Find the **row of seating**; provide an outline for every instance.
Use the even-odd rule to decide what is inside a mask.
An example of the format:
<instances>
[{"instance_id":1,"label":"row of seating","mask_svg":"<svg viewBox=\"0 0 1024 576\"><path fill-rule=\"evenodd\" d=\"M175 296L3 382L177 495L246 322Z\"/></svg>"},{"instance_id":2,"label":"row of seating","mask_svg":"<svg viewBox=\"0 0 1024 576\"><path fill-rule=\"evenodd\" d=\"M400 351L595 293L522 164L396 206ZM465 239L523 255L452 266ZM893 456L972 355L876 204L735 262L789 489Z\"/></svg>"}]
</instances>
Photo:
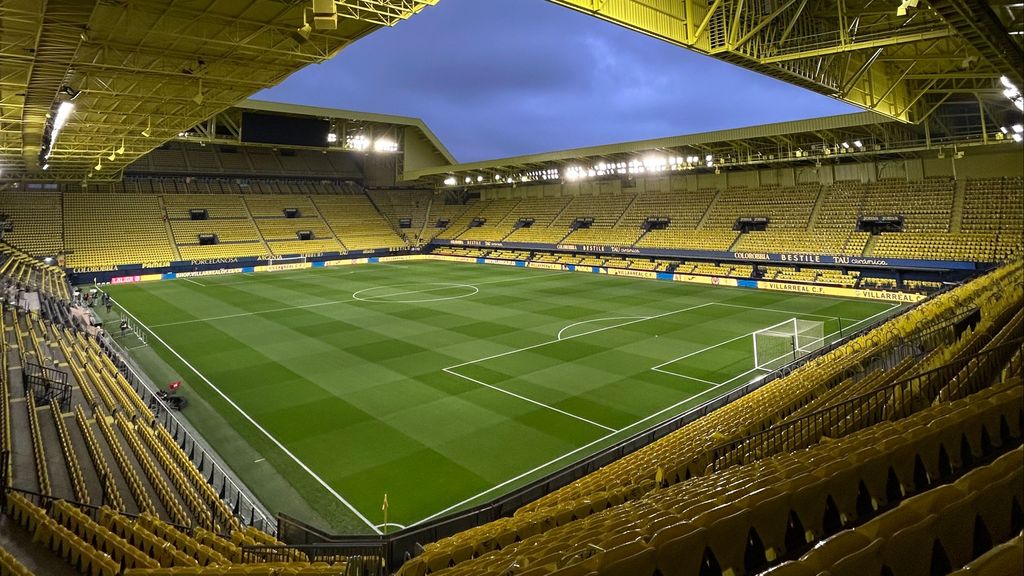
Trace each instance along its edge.
<instances>
[{"instance_id":1,"label":"row of seating","mask_svg":"<svg viewBox=\"0 0 1024 576\"><path fill-rule=\"evenodd\" d=\"M264 531L241 526L230 508L144 402L97 341L83 332L28 313L10 309L0 316L0 340L5 363L9 343L15 345L24 359L67 370L72 387L72 411L77 427L65 426L63 407L53 398L46 407L36 407L33 394L24 397L28 430L12 439L4 434L4 442L18 441L12 452L21 454L27 446L37 469L12 468L11 485L38 494L29 496L9 490L7 513L43 543L84 574L156 573L239 574L337 574L345 571L348 562L343 556L330 563L312 563L299 551L275 556L272 563L257 554L243 555L243 547L263 546L277 549L283 545ZM5 369L0 384L3 400L0 429L5 430L10 426L10 390ZM360 558L353 569L382 564L380 558ZM59 449L64 464L57 469L53 455ZM88 505L97 499L104 504L99 509ZM40 488L44 476L52 486ZM54 431L45 433L44 423Z\"/></svg>"},{"instance_id":2,"label":"row of seating","mask_svg":"<svg viewBox=\"0 0 1024 576\"><path fill-rule=\"evenodd\" d=\"M956 500L952 494L971 499L971 506L949 512L951 522L971 526L959 534L985 534L978 542L962 539L952 567L961 567L993 544L1009 539L1020 528L1024 455L1020 428L1024 390L1018 378L959 402L937 404L901 421L887 422L801 452L784 454L683 481L671 486L657 485L640 498L621 503L594 498L580 514L550 517L553 527L537 535L507 535L450 552L429 550L401 570L402 575L436 574L440 576L573 574L685 576L699 574L753 574L792 556L822 560L822 551L843 534L893 526L895 519L906 521L923 502L942 503ZM834 569L835 563L822 561L809 574ZM983 451L982 436L992 439L987 452ZM842 574L882 574L879 569ZM975 517L980 515L984 530L975 529ZM898 571L894 574L926 574L930 572ZM998 457L990 466L975 465Z\"/></svg>"},{"instance_id":3,"label":"row of seating","mask_svg":"<svg viewBox=\"0 0 1024 576\"><path fill-rule=\"evenodd\" d=\"M59 267L55 265L49 265L6 243L0 242L0 278L4 279L3 284L17 286L24 290L35 291L63 300L68 300L71 296L65 272Z\"/></svg>"},{"instance_id":4,"label":"row of seating","mask_svg":"<svg viewBox=\"0 0 1024 576\"><path fill-rule=\"evenodd\" d=\"M5 576L33 576L33 573L27 568L16 558L0 545L0 572Z\"/></svg>"},{"instance_id":5,"label":"row of seating","mask_svg":"<svg viewBox=\"0 0 1024 576\"><path fill-rule=\"evenodd\" d=\"M670 485L706 473L712 449L731 439L738 439L779 422L826 390L840 384L851 371L869 370L871 359L894 349L974 306L985 303L995 294L1020 294L1021 263L1018 261L954 290L943 293L865 335L829 352L813 361L661 439L573 483L520 508L514 516L468 530L455 537L425 545L425 551L437 555L451 554L512 534L513 540L544 532L558 524L553 518L586 518L596 504L603 508L606 504L637 499L654 488L659 477Z\"/></svg>"}]
</instances>

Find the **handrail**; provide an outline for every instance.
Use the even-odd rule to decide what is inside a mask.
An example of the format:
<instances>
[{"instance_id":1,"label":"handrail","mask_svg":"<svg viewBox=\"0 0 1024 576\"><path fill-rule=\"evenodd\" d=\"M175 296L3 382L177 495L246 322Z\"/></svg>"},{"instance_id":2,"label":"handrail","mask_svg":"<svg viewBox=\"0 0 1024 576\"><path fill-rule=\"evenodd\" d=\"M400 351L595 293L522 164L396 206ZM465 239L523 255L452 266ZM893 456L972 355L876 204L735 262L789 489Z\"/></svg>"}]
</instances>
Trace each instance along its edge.
<instances>
[{"instance_id":1,"label":"handrail","mask_svg":"<svg viewBox=\"0 0 1024 576\"><path fill-rule=\"evenodd\" d=\"M912 377L901 380L842 402L825 407L791 421L783 422L762 431L718 445L708 451L708 460L716 471L730 466L748 462L752 458L760 459L776 454L798 450L820 442L825 437L843 436L886 420L902 419L928 406L961 370L973 362L978 366L970 386L948 399L953 400L984 388L978 383L991 383L993 363L988 360L995 358L1001 362L1007 360L1014 351L1021 349L1024 338L1018 338L971 355L955 359L944 365Z\"/></svg>"}]
</instances>

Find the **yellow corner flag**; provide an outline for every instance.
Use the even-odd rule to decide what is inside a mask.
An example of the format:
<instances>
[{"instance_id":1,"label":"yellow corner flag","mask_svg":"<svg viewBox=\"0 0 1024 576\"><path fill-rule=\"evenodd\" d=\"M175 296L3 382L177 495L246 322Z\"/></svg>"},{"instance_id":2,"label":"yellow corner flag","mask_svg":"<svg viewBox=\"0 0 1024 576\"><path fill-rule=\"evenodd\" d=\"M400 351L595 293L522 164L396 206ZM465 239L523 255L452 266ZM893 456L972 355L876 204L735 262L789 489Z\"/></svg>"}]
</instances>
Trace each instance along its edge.
<instances>
[{"instance_id":1,"label":"yellow corner flag","mask_svg":"<svg viewBox=\"0 0 1024 576\"><path fill-rule=\"evenodd\" d=\"M384 516L383 533L387 535L389 525L388 522L388 512L389 506L387 493L385 492L381 510L382 509Z\"/></svg>"}]
</instances>

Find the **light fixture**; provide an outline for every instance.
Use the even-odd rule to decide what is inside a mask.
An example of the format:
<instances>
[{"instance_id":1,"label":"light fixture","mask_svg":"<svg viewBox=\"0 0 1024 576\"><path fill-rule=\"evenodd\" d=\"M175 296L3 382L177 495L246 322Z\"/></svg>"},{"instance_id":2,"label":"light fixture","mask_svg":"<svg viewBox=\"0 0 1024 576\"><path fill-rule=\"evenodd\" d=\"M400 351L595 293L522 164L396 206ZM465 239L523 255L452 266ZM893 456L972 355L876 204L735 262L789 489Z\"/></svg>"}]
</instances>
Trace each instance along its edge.
<instances>
[{"instance_id":1,"label":"light fixture","mask_svg":"<svg viewBox=\"0 0 1024 576\"><path fill-rule=\"evenodd\" d=\"M125 148L125 140L123 137L122 140L121 145L116 151L117 154L124 154L126 149Z\"/></svg>"},{"instance_id":2,"label":"light fixture","mask_svg":"<svg viewBox=\"0 0 1024 576\"><path fill-rule=\"evenodd\" d=\"M365 151L371 147L371 140L364 135L359 134L355 136L349 137L347 143L349 149L360 151Z\"/></svg>"},{"instance_id":3,"label":"light fixture","mask_svg":"<svg viewBox=\"0 0 1024 576\"><path fill-rule=\"evenodd\" d=\"M1015 124L1012 128L1013 132L1019 134L1024 133L1024 125L1020 124Z\"/></svg>"},{"instance_id":4,"label":"light fixture","mask_svg":"<svg viewBox=\"0 0 1024 576\"><path fill-rule=\"evenodd\" d=\"M98 171L102 169L102 164L101 162L102 158L98 158L97 164L94 166L94 170Z\"/></svg>"},{"instance_id":5,"label":"light fixture","mask_svg":"<svg viewBox=\"0 0 1024 576\"><path fill-rule=\"evenodd\" d=\"M850 144L849 143L844 141L841 145L844 150L848 150L850 148Z\"/></svg>"},{"instance_id":6,"label":"light fixture","mask_svg":"<svg viewBox=\"0 0 1024 576\"><path fill-rule=\"evenodd\" d=\"M333 144L337 142L338 138L337 134L333 132L327 134L327 141L329 144Z\"/></svg>"},{"instance_id":7,"label":"light fixture","mask_svg":"<svg viewBox=\"0 0 1024 576\"><path fill-rule=\"evenodd\" d=\"M202 105L204 99L202 89L202 80L200 77L199 82L198 91L196 95L191 99L198 105Z\"/></svg>"},{"instance_id":8,"label":"light fixture","mask_svg":"<svg viewBox=\"0 0 1024 576\"><path fill-rule=\"evenodd\" d=\"M397 143L395 141L388 138L380 138L375 141L373 146L375 152L393 152L397 151L398 147Z\"/></svg>"},{"instance_id":9,"label":"light fixture","mask_svg":"<svg viewBox=\"0 0 1024 576\"><path fill-rule=\"evenodd\" d=\"M42 170L47 171L49 167L49 165L48 163L44 163L42 167Z\"/></svg>"},{"instance_id":10,"label":"light fixture","mask_svg":"<svg viewBox=\"0 0 1024 576\"><path fill-rule=\"evenodd\" d=\"M147 125L145 129L141 131L141 135L146 138L150 137L151 123L151 117L147 117Z\"/></svg>"},{"instance_id":11,"label":"light fixture","mask_svg":"<svg viewBox=\"0 0 1024 576\"><path fill-rule=\"evenodd\" d=\"M457 185L458 181L457 180L454 176L449 176L444 180L444 184L448 186L453 186Z\"/></svg>"},{"instance_id":12,"label":"light fixture","mask_svg":"<svg viewBox=\"0 0 1024 576\"><path fill-rule=\"evenodd\" d=\"M67 85L62 85L58 93L68 96L69 101L75 100L79 96L81 92Z\"/></svg>"},{"instance_id":13,"label":"light fixture","mask_svg":"<svg viewBox=\"0 0 1024 576\"><path fill-rule=\"evenodd\" d=\"M293 39L300 44L309 40L310 37L313 30L311 25L308 22L306 14L306 10L304 7L303 12L303 22L302 26L296 29L293 35Z\"/></svg>"},{"instance_id":14,"label":"light fixture","mask_svg":"<svg viewBox=\"0 0 1024 576\"><path fill-rule=\"evenodd\" d=\"M112 150L110 154L107 158L109 161L113 161L116 160L116 151L114 150Z\"/></svg>"},{"instance_id":15,"label":"light fixture","mask_svg":"<svg viewBox=\"0 0 1024 576\"><path fill-rule=\"evenodd\" d=\"M902 17L907 15L908 8L917 8L920 0L902 0L901 5L897 8L896 15Z\"/></svg>"},{"instance_id":16,"label":"light fixture","mask_svg":"<svg viewBox=\"0 0 1024 576\"><path fill-rule=\"evenodd\" d=\"M338 21L337 6L334 0L313 0L312 7L314 18L314 23L317 30L336 30Z\"/></svg>"},{"instance_id":17,"label":"light fixture","mask_svg":"<svg viewBox=\"0 0 1024 576\"><path fill-rule=\"evenodd\" d=\"M1014 133L1013 135L1012 133L1012 138L1015 142L1020 143L1021 143L1024 138L1021 133Z\"/></svg>"},{"instance_id":18,"label":"light fixture","mask_svg":"<svg viewBox=\"0 0 1024 576\"><path fill-rule=\"evenodd\" d=\"M853 143L856 148L859 149L863 148L863 144L862 141L858 140L855 140L854 143Z\"/></svg>"}]
</instances>

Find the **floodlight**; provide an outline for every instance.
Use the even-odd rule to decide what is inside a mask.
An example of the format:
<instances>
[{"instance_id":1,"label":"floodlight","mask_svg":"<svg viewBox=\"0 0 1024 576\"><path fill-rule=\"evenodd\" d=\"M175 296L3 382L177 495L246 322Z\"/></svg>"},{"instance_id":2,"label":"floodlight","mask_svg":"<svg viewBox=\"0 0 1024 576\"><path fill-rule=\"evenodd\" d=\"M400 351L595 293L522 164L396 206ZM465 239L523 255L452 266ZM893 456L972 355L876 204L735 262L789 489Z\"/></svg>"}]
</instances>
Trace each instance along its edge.
<instances>
[{"instance_id":1,"label":"floodlight","mask_svg":"<svg viewBox=\"0 0 1024 576\"><path fill-rule=\"evenodd\" d=\"M327 134L327 142L331 144L336 143L338 139L338 137L336 133L332 132Z\"/></svg>"},{"instance_id":2,"label":"floodlight","mask_svg":"<svg viewBox=\"0 0 1024 576\"><path fill-rule=\"evenodd\" d=\"M64 101L59 105L56 117L54 121L53 129L54 133L59 132L66 124L69 119L71 112L74 110L75 106L71 101ZM55 141L56 136L52 137Z\"/></svg>"},{"instance_id":3,"label":"floodlight","mask_svg":"<svg viewBox=\"0 0 1024 576\"><path fill-rule=\"evenodd\" d=\"M847 142L842 142L841 147L845 150L850 148L850 144Z\"/></svg>"},{"instance_id":4,"label":"floodlight","mask_svg":"<svg viewBox=\"0 0 1024 576\"><path fill-rule=\"evenodd\" d=\"M349 138L348 143L350 148L354 150L361 151L367 150L371 146L371 141L364 135L360 134Z\"/></svg>"},{"instance_id":5,"label":"floodlight","mask_svg":"<svg viewBox=\"0 0 1024 576\"><path fill-rule=\"evenodd\" d=\"M1023 133L1024 133L1024 125L1020 124L1015 124L1012 128L1013 132L1018 134Z\"/></svg>"},{"instance_id":6,"label":"floodlight","mask_svg":"<svg viewBox=\"0 0 1024 576\"><path fill-rule=\"evenodd\" d=\"M42 170L47 171L49 167L49 165L48 163L44 163L42 167Z\"/></svg>"},{"instance_id":7,"label":"floodlight","mask_svg":"<svg viewBox=\"0 0 1024 576\"><path fill-rule=\"evenodd\" d=\"M112 161L116 160L116 151L112 150L110 155L106 158L110 161Z\"/></svg>"},{"instance_id":8,"label":"floodlight","mask_svg":"<svg viewBox=\"0 0 1024 576\"><path fill-rule=\"evenodd\" d=\"M126 149L125 148L125 142L124 138L122 138L122 142L120 147L115 151L118 154L124 154Z\"/></svg>"},{"instance_id":9,"label":"floodlight","mask_svg":"<svg viewBox=\"0 0 1024 576\"><path fill-rule=\"evenodd\" d=\"M143 130L141 131L141 135L146 138L150 137L151 123L151 117L147 117L147 127Z\"/></svg>"},{"instance_id":10,"label":"floodlight","mask_svg":"<svg viewBox=\"0 0 1024 576\"><path fill-rule=\"evenodd\" d=\"M309 40L312 32L312 27L308 22L305 8L303 10L303 23L301 27L297 28L293 34L293 39L300 44Z\"/></svg>"},{"instance_id":11,"label":"floodlight","mask_svg":"<svg viewBox=\"0 0 1024 576\"><path fill-rule=\"evenodd\" d=\"M859 140L855 140L853 144L857 149L863 148L863 144L862 141Z\"/></svg>"},{"instance_id":12,"label":"floodlight","mask_svg":"<svg viewBox=\"0 0 1024 576\"><path fill-rule=\"evenodd\" d=\"M449 176L451 177L447 177L444 181L444 184L450 186L455 186L457 183L457 179L453 176Z\"/></svg>"},{"instance_id":13,"label":"floodlight","mask_svg":"<svg viewBox=\"0 0 1024 576\"><path fill-rule=\"evenodd\" d=\"M100 159L99 157L97 163L94 167L94 170L98 171L102 169L101 157Z\"/></svg>"},{"instance_id":14,"label":"floodlight","mask_svg":"<svg viewBox=\"0 0 1024 576\"><path fill-rule=\"evenodd\" d=\"M1000 80L1004 88L1014 88L1015 86L1010 79L1006 76L1004 75L1000 77Z\"/></svg>"},{"instance_id":15,"label":"floodlight","mask_svg":"<svg viewBox=\"0 0 1024 576\"><path fill-rule=\"evenodd\" d=\"M1021 143L1024 138L1021 133L1014 133L1012 136L1013 140L1018 143Z\"/></svg>"},{"instance_id":16,"label":"floodlight","mask_svg":"<svg viewBox=\"0 0 1024 576\"><path fill-rule=\"evenodd\" d=\"M375 152L393 152L397 151L398 147L397 143L395 141L388 138L379 138L373 144Z\"/></svg>"}]
</instances>

